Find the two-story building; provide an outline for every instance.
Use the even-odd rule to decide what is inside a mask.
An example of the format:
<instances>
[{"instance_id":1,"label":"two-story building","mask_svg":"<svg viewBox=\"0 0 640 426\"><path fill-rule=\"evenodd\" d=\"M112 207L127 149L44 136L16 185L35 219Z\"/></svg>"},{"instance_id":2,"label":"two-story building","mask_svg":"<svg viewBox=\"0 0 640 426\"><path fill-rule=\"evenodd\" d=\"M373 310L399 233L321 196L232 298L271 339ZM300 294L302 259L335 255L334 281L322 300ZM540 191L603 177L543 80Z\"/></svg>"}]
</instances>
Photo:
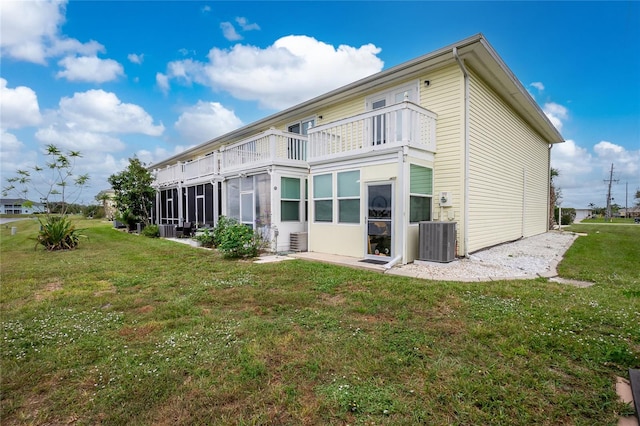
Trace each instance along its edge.
<instances>
[{"instance_id":1,"label":"two-story building","mask_svg":"<svg viewBox=\"0 0 640 426\"><path fill-rule=\"evenodd\" d=\"M479 34L322 95L211 140L151 166L157 187L156 222L160 224L180 224L185 221L213 225L221 215L233 217L259 231L270 242L273 250L287 251L302 234L306 237L308 251L405 263L418 259L419 222L455 222L455 252L459 256L500 243L546 232L549 198L550 149L564 139L484 37Z\"/></svg>"}]
</instances>

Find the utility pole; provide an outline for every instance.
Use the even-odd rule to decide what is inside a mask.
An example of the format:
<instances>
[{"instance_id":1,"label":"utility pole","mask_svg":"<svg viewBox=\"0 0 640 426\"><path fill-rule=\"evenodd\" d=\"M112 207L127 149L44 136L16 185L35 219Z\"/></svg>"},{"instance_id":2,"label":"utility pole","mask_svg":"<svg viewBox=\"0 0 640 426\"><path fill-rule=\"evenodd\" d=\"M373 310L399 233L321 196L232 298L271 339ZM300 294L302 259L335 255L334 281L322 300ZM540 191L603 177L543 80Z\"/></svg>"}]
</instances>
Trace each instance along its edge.
<instances>
[{"instance_id":1,"label":"utility pole","mask_svg":"<svg viewBox=\"0 0 640 426\"><path fill-rule=\"evenodd\" d=\"M613 177L613 171L614 167L613 163L612 163L610 171L610 176L608 180L605 179L604 182L606 183L608 182L607 202L606 203L606 214L605 218L607 219L611 219L612 215L611 210L611 187L613 182L618 182L618 180L614 180Z\"/></svg>"},{"instance_id":2,"label":"utility pole","mask_svg":"<svg viewBox=\"0 0 640 426\"><path fill-rule=\"evenodd\" d=\"M626 182L625 185L625 218L627 217L629 213L628 206L628 182Z\"/></svg>"}]
</instances>

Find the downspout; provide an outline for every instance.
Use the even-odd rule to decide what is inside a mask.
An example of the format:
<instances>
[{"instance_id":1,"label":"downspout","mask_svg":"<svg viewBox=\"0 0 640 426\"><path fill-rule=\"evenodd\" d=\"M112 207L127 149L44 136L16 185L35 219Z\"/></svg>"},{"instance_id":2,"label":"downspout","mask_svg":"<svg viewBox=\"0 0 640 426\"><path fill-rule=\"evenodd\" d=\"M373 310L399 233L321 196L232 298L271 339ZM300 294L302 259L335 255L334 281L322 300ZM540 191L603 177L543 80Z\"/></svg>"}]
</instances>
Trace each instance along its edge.
<instances>
[{"instance_id":1,"label":"downspout","mask_svg":"<svg viewBox=\"0 0 640 426\"><path fill-rule=\"evenodd\" d=\"M522 239L525 235L526 212L526 169L527 168L523 167L522 174L523 174L522 178L523 182L522 187L522 204L521 233L521 237Z\"/></svg>"},{"instance_id":2,"label":"downspout","mask_svg":"<svg viewBox=\"0 0 640 426\"><path fill-rule=\"evenodd\" d=\"M551 151L553 147L553 144L549 144L548 151L549 149L548 160L548 179L547 192L547 212L546 216L547 216L546 220L547 224L547 232L552 228L550 228L551 222L551 218L554 214L555 205L551 206Z\"/></svg>"},{"instance_id":3,"label":"downspout","mask_svg":"<svg viewBox=\"0 0 640 426\"><path fill-rule=\"evenodd\" d=\"M468 242L469 212L469 149L469 96L469 75L463 62L458 55L457 47L453 47L453 55L457 62L464 76L464 190L464 199L463 216L464 214L463 225L464 229L463 233L464 255L465 259L469 257Z\"/></svg>"}]
</instances>

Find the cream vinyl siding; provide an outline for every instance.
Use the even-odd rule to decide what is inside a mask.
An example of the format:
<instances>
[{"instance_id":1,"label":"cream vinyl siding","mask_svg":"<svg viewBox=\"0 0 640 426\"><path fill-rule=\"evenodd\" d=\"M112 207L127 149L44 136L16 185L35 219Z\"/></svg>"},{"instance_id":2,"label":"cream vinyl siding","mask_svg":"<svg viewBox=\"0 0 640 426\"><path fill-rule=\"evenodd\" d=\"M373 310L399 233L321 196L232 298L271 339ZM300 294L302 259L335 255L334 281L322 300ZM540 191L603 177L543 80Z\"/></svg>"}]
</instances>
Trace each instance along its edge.
<instances>
[{"instance_id":1,"label":"cream vinyl siding","mask_svg":"<svg viewBox=\"0 0 640 426\"><path fill-rule=\"evenodd\" d=\"M313 183L313 173L309 178L309 217L308 228L309 232L308 247L310 252L319 252L354 257L363 257L365 253L365 241L366 223L364 219L366 215L367 188L366 184L372 182L392 182L391 178L397 178L398 172L398 162L384 164L370 165L363 163L362 167L356 169L350 168L346 169L337 167L333 171L317 173L320 175L332 172L334 178L333 187L333 198L334 202L333 209L333 222L327 223L314 222ZM337 186L335 181L337 172L359 170L360 174L360 215L361 219L359 224L344 224L338 223L337 212ZM396 244L402 231L400 219L396 218L400 213L398 206L401 198L395 185L394 212L394 244ZM401 247L396 249L398 253L402 251Z\"/></svg>"},{"instance_id":2,"label":"cream vinyl siding","mask_svg":"<svg viewBox=\"0 0 640 426\"><path fill-rule=\"evenodd\" d=\"M428 74L421 78L420 92L421 106L437 113L436 138L436 152L433 170L434 194L433 207L433 220L441 220L440 213L444 213L444 221L451 215L457 223L458 255L464 253L463 240L463 215L464 144L464 87L463 76L458 66L453 65ZM453 206L441 210L439 204L437 195L442 191L450 191L453 195ZM424 80L429 80L430 84L427 88L424 84Z\"/></svg>"},{"instance_id":3,"label":"cream vinyl siding","mask_svg":"<svg viewBox=\"0 0 640 426\"><path fill-rule=\"evenodd\" d=\"M482 81L470 71L470 161L469 204L469 252L500 243L545 232L547 228L548 155L548 145L537 133Z\"/></svg>"}]
</instances>

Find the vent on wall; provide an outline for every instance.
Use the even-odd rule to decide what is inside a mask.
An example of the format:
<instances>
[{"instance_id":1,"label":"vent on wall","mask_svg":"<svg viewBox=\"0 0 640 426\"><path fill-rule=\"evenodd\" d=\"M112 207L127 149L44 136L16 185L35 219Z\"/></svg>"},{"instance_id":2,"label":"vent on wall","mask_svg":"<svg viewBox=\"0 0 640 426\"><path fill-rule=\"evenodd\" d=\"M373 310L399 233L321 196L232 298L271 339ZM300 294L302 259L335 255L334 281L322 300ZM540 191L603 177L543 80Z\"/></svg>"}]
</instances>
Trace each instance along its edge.
<instances>
[{"instance_id":1,"label":"vent on wall","mask_svg":"<svg viewBox=\"0 0 640 426\"><path fill-rule=\"evenodd\" d=\"M419 222L419 260L439 262L450 262L455 259L456 235L456 222Z\"/></svg>"},{"instance_id":2,"label":"vent on wall","mask_svg":"<svg viewBox=\"0 0 640 426\"><path fill-rule=\"evenodd\" d=\"M308 236L307 232L292 232L290 235L290 250L297 252L306 252L308 249Z\"/></svg>"}]
</instances>

